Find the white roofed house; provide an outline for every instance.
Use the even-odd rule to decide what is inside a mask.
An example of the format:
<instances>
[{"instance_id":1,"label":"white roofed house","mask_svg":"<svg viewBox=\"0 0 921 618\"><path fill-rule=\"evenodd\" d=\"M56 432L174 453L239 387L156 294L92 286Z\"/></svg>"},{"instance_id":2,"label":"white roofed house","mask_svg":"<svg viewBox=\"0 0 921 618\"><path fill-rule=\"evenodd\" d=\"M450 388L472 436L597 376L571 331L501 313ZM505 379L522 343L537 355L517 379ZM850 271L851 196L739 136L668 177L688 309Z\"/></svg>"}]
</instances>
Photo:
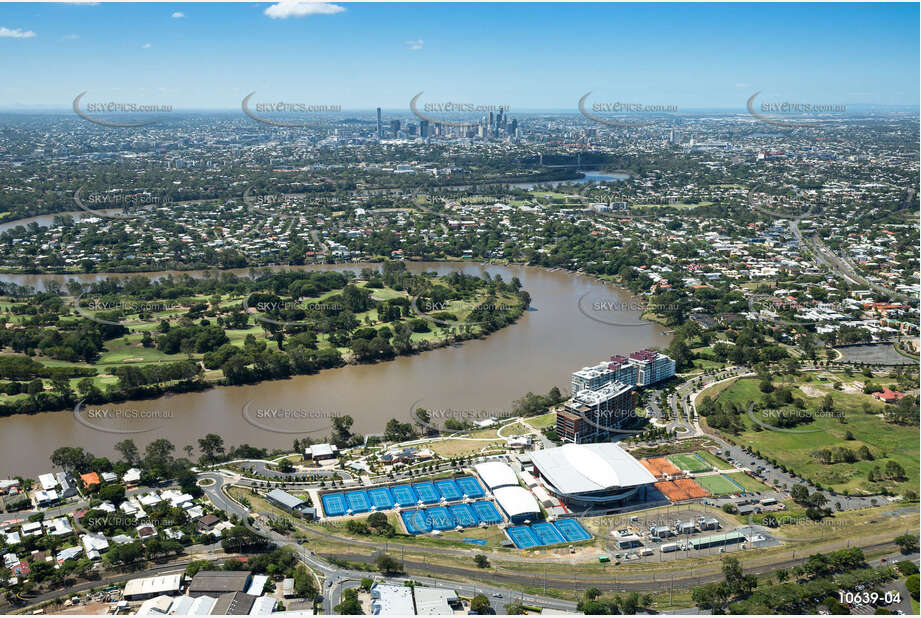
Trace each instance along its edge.
<instances>
[{"instance_id":1,"label":"white roofed house","mask_svg":"<svg viewBox=\"0 0 921 618\"><path fill-rule=\"evenodd\" d=\"M41 507L49 506L57 502L60 498L56 490L51 489L49 490L37 490L34 495L36 506Z\"/></svg>"},{"instance_id":2,"label":"white roofed house","mask_svg":"<svg viewBox=\"0 0 921 618\"><path fill-rule=\"evenodd\" d=\"M39 475L38 479L43 491L47 491L55 489L58 485L58 481L53 473L48 473Z\"/></svg>"},{"instance_id":3,"label":"white roofed house","mask_svg":"<svg viewBox=\"0 0 921 618\"><path fill-rule=\"evenodd\" d=\"M83 548L79 546L75 546L60 550L56 555L55 560L58 565L63 564L67 560L75 559L83 553Z\"/></svg>"},{"instance_id":4,"label":"white roofed house","mask_svg":"<svg viewBox=\"0 0 921 618\"><path fill-rule=\"evenodd\" d=\"M44 521L48 534L59 537L68 536L74 533L74 530L69 521L66 517L59 517L49 521Z\"/></svg>"},{"instance_id":5,"label":"white roofed house","mask_svg":"<svg viewBox=\"0 0 921 618\"><path fill-rule=\"evenodd\" d=\"M98 560L103 552L107 551L109 547L109 543L108 542L103 534L88 533L81 536L81 542L86 552L87 558L94 560Z\"/></svg>"}]
</instances>

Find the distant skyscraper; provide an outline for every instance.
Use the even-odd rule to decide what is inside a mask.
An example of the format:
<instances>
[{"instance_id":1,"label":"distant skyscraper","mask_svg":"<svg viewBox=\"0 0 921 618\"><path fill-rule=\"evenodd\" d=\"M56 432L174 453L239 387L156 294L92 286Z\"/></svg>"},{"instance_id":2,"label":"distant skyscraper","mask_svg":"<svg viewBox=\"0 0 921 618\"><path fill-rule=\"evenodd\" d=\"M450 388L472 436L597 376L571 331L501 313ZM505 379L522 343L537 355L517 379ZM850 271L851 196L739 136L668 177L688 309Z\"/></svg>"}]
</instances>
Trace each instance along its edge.
<instances>
[{"instance_id":1,"label":"distant skyscraper","mask_svg":"<svg viewBox=\"0 0 921 618\"><path fill-rule=\"evenodd\" d=\"M383 137L382 114L382 110L378 106L377 111L377 136L379 140L384 138Z\"/></svg>"},{"instance_id":2,"label":"distant skyscraper","mask_svg":"<svg viewBox=\"0 0 921 618\"><path fill-rule=\"evenodd\" d=\"M429 120L420 120L420 137L424 139L425 138L429 137Z\"/></svg>"},{"instance_id":3,"label":"distant skyscraper","mask_svg":"<svg viewBox=\"0 0 921 618\"><path fill-rule=\"evenodd\" d=\"M489 119L488 123L490 127L491 126L494 124L494 112L490 111L489 114Z\"/></svg>"},{"instance_id":4,"label":"distant skyscraper","mask_svg":"<svg viewBox=\"0 0 921 618\"><path fill-rule=\"evenodd\" d=\"M518 126L518 122L516 118L511 121L511 125L510 134L513 136L517 136Z\"/></svg>"},{"instance_id":5,"label":"distant skyscraper","mask_svg":"<svg viewBox=\"0 0 921 618\"><path fill-rule=\"evenodd\" d=\"M394 138L398 137L398 132L399 134L401 124L400 120L392 120L390 123L390 127Z\"/></svg>"}]
</instances>

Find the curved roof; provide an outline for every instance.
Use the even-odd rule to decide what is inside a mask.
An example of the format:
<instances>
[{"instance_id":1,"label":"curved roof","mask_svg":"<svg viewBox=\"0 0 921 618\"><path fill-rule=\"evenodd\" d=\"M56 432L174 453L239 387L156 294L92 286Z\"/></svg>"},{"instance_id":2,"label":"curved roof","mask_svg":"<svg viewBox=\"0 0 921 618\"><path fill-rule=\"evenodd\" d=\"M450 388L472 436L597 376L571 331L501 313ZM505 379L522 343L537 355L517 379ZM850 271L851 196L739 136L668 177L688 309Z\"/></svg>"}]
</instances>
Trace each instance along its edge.
<instances>
[{"instance_id":1,"label":"curved roof","mask_svg":"<svg viewBox=\"0 0 921 618\"><path fill-rule=\"evenodd\" d=\"M490 490L510 485L515 486L519 485L517 476L510 466L504 462L496 461L477 464L474 468L477 474Z\"/></svg>"},{"instance_id":2,"label":"curved roof","mask_svg":"<svg viewBox=\"0 0 921 618\"><path fill-rule=\"evenodd\" d=\"M531 492L517 485L498 488L494 492L495 499L510 518L514 518L523 515L533 514L540 515L540 508Z\"/></svg>"},{"instance_id":3,"label":"curved roof","mask_svg":"<svg viewBox=\"0 0 921 618\"><path fill-rule=\"evenodd\" d=\"M656 478L632 456L615 443L597 443L595 444L567 444L561 447L539 451L533 454L532 461L544 478L560 492L564 494L576 494L594 492L654 483Z\"/></svg>"}]
</instances>

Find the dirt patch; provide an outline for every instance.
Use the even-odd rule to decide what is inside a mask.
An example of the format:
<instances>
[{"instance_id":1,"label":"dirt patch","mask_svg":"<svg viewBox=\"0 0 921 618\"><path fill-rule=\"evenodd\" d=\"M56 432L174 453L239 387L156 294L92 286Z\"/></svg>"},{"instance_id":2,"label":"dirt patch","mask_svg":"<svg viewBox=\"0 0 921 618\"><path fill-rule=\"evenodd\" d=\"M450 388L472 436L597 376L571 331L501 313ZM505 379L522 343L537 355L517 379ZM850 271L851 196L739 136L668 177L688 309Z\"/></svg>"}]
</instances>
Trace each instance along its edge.
<instances>
[{"instance_id":1,"label":"dirt patch","mask_svg":"<svg viewBox=\"0 0 921 618\"><path fill-rule=\"evenodd\" d=\"M141 362L144 360L143 357L129 357L131 358L126 358L121 362L126 363L130 363Z\"/></svg>"},{"instance_id":2,"label":"dirt patch","mask_svg":"<svg viewBox=\"0 0 921 618\"><path fill-rule=\"evenodd\" d=\"M815 386L807 385L799 385L799 390L808 397L813 398L824 397L827 391L822 390Z\"/></svg>"},{"instance_id":3,"label":"dirt patch","mask_svg":"<svg viewBox=\"0 0 921 618\"><path fill-rule=\"evenodd\" d=\"M844 393L855 394L863 394L864 383L860 382L853 382L851 383L842 383L842 389Z\"/></svg>"}]
</instances>

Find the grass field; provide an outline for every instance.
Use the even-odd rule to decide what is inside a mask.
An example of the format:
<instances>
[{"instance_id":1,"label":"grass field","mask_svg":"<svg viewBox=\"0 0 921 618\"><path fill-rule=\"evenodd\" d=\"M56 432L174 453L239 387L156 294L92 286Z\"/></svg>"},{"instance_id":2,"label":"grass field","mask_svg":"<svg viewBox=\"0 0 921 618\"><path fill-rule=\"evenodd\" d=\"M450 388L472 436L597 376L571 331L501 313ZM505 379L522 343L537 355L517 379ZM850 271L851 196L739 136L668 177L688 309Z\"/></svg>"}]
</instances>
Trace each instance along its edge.
<instances>
[{"instance_id":1,"label":"grass field","mask_svg":"<svg viewBox=\"0 0 921 618\"><path fill-rule=\"evenodd\" d=\"M738 493L742 490L721 475L710 475L706 476L695 477L694 480L696 482L713 495L722 495Z\"/></svg>"},{"instance_id":2,"label":"grass field","mask_svg":"<svg viewBox=\"0 0 921 618\"><path fill-rule=\"evenodd\" d=\"M537 429L542 429L547 427L556 426L556 415L553 411L542 415L527 418L526 420L528 424Z\"/></svg>"},{"instance_id":3,"label":"grass field","mask_svg":"<svg viewBox=\"0 0 921 618\"><path fill-rule=\"evenodd\" d=\"M743 472L736 472L725 475L743 487L748 491L757 492L769 491L771 488L765 484Z\"/></svg>"},{"instance_id":4,"label":"grass field","mask_svg":"<svg viewBox=\"0 0 921 618\"><path fill-rule=\"evenodd\" d=\"M698 454L712 466L716 469L721 470L731 469L732 467L729 463L707 451L697 451Z\"/></svg>"},{"instance_id":5,"label":"grass field","mask_svg":"<svg viewBox=\"0 0 921 618\"><path fill-rule=\"evenodd\" d=\"M742 444L750 444L763 455L782 463L800 476L840 492L863 493L877 493L884 488L897 493L910 489L917 491L919 480L918 427L887 423L878 415L886 406L863 393L846 393L800 378L793 392L794 396L803 400L808 409L819 408L822 397L809 397L806 392L832 396L835 416L820 416L799 429L820 430L805 432L784 432L764 430L745 414L739 416L746 429L735 440ZM719 394L718 401L734 401L744 409L751 401L760 402L763 396L758 387L757 379L745 378L737 381ZM846 448L855 452L865 444L873 455L872 460L826 464L820 462L814 455L817 449ZM899 462L908 478L900 482L872 483L868 482L868 473L875 467L884 468L888 460ZM865 413L862 409L865 404L872 413ZM885 384L886 380L873 380ZM848 431L853 438L848 440Z\"/></svg>"},{"instance_id":6,"label":"grass field","mask_svg":"<svg viewBox=\"0 0 921 618\"><path fill-rule=\"evenodd\" d=\"M680 454L670 455L666 458L682 470L695 473L709 471L713 468L698 458L692 453L682 453Z\"/></svg>"}]
</instances>

